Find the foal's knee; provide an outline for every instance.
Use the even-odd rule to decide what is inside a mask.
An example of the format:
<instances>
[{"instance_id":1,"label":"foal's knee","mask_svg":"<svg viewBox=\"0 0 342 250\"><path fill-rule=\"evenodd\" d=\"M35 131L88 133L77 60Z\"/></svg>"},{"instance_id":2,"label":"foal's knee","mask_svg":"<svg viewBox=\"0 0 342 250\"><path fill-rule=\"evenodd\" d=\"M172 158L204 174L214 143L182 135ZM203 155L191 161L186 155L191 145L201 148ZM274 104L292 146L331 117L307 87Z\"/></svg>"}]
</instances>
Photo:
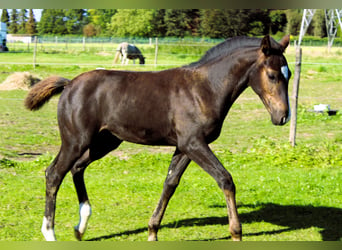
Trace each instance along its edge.
<instances>
[{"instance_id":1,"label":"foal's knee","mask_svg":"<svg viewBox=\"0 0 342 250\"><path fill-rule=\"evenodd\" d=\"M233 180L232 176L227 172L228 173L222 174L222 176L217 181L219 186L223 191L227 191L231 193L235 193L236 188L234 183Z\"/></svg>"}]
</instances>

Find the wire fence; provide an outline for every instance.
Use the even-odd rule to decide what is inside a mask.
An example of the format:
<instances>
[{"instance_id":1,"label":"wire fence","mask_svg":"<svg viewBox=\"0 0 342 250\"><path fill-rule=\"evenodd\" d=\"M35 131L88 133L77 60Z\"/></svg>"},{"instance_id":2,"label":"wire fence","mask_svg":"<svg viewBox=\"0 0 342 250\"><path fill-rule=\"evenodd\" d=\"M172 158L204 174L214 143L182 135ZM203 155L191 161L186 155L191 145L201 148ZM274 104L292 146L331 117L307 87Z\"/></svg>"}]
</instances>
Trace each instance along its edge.
<instances>
[{"instance_id":1,"label":"wire fence","mask_svg":"<svg viewBox=\"0 0 342 250\"><path fill-rule=\"evenodd\" d=\"M101 38L97 39L61 37L35 37L34 40L26 43L12 40L8 40L7 45L9 49L9 53L20 54L23 56L16 60L11 59L6 61L2 61L0 56L0 64L17 64L62 65L94 66L101 67L113 66L113 58L117 48L120 43L125 41L136 45L142 52L145 58L146 65L161 66L177 66L182 65L189 60L189 62L196 60L204 54L211 47L223 41L223 39L192 39L188 38L184 39L174 38L118 38Z\"/></svg>"},{"instance_id":2,"label":"wire fence","mask_svg":"<svg viewBox=\"0 0 342 250\"><path fill-rule=\"evenodd\" d=\"M17 40L8 40L7 44L11 52L29 52L33 50L35 41L37 42L37 52L44 52L48 50L63 50L72 48L81 51L112 51L115 46L123 42L126 42L144 47L149 46L155 46L158 42L158 45L173 46L190 46L188 47L196 46L207 47L224 41L224 39L207 39L175 38L169 37L171 38L105 38L69 37L58 36L52 37L33 37L29 40L18 37Z\"/></svg>"},{"instance_id":3,"label":"wire fence","mask_svg":"<svg viewBox=\"0 0 342 250\"><path fill-rule=\"evenodd\" d=\"M61 66L70 65L104 67L109 67L113 65L113 58L118 44L125 41L137 45L146 58L146 65L161 66L179 66L189 62L197 61L208 49L225 40L223 39L195 38L176 38L172 37L160 38L115 38L109 37L95 38L79 37L57 36L44 36L42 37L34 37L30 40L21 41L17 40L8 40L7 45L9 49L9 53L19 54L24 55L19 59L7 60L5 61L0 59L0 64L8 64L23 65L21 64L57 65ZM303 39L302 46L328 46L324 44L325 40L307 40ZM297 41L293 40L290 45L294 46ZM317 63L304 62L304 64L315 64ZM342 65L342 63L336 63L333 65ZM78 60L72 59L72 57L80 59ZM292 64L295 62L288 62Z\"/></svg>"}]
</instances>

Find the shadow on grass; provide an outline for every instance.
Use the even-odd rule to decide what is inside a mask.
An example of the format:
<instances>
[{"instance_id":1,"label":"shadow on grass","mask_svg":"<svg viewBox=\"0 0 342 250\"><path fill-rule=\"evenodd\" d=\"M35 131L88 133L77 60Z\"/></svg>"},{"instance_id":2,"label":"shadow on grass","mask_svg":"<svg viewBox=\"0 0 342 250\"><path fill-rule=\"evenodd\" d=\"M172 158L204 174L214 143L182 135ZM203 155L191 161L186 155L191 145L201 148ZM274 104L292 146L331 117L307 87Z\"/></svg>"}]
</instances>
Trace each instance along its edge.
<instances>
[{"instance_id":1,"label":"shadow on grass","mask_svg":"<svg viewBox=\"0 0 342 250\"><path fill-rule=\"evenodd\" d=\"M255 208L255 210L247 213L240 214L241 225L256 222L266 222L285 227L284 229L269 231L261 231L256 233L244 234L242 235L246 236L271 235L280 234L280 233L315 227L323 229L320 231L323 241L337 241L341 239L342 235L342 209L325 207L301 206L287 206L269 203L256 206L254 205L243 205L239 207ZM222 217L217 217L195 218L181 220L166 224L162 224L160 228L176 228L197 226L216 225L227 225L227 216ZM138 228L140 229L131 230L94 238L87 240L92 241L104 240L125 235L138 234L147 231L147 228ZM204 239L207 240L218 240L229 239L230 235L224 238L216 238Z\"/></svg>"}]
</instances>

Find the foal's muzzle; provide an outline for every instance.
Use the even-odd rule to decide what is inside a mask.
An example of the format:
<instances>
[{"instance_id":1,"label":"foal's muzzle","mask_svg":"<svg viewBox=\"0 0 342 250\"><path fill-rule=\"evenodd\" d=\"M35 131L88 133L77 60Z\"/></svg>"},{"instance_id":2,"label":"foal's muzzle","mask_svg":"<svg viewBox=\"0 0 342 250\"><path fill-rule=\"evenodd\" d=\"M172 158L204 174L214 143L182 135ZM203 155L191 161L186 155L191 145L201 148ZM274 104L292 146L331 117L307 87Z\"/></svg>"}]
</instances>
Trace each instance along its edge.
<instances>
[{"instance_id":1,"label":"foal's muzzle","mask_svg":"<svg viewBox=\"0 0 342 250\"><path fill-rule=\"evenodd\" d=\"M291 115L290 111L286 111L288 112L275 112L276 114L273 113L271 116L272 123L275 125L280 125L280 126L284 125L290 120L291 116Z\"/></svg>"},{"instance_id":2,"label":"foal's muzzle","mask_svg":"<svg viewBox=\"0 0 342 250\"><path fill-rule=\"evenodd\" d=\"M275 125L279 125L281 126L286 124L291 118L291 111L289 98L287 98L287 104L286 106L286 102L282 102L281 104L270 106L270 109L269 109L271 116L272 123Z\"/></svg>"}]
</instances>

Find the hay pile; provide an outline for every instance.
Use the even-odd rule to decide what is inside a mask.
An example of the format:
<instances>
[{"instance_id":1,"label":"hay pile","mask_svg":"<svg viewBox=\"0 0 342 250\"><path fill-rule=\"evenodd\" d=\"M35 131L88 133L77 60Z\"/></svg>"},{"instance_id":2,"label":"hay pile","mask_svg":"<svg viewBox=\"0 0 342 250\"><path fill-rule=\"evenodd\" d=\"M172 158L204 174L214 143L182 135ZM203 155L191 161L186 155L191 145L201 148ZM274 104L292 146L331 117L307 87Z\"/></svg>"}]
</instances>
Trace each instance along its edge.
<instances>
[{"instance_id":1,"label":"hay pile","mask_svg":"<svg viewBox=\"0 0 342 250\"><path fill-rule=\"evenodd\" d=\"M17 72L7 77L7 79L1 84L0 85L0 90L9 90L20 89L27 90L32 86L41 80L37 77L28 72Z\"/></svg>"}]
</instances>

